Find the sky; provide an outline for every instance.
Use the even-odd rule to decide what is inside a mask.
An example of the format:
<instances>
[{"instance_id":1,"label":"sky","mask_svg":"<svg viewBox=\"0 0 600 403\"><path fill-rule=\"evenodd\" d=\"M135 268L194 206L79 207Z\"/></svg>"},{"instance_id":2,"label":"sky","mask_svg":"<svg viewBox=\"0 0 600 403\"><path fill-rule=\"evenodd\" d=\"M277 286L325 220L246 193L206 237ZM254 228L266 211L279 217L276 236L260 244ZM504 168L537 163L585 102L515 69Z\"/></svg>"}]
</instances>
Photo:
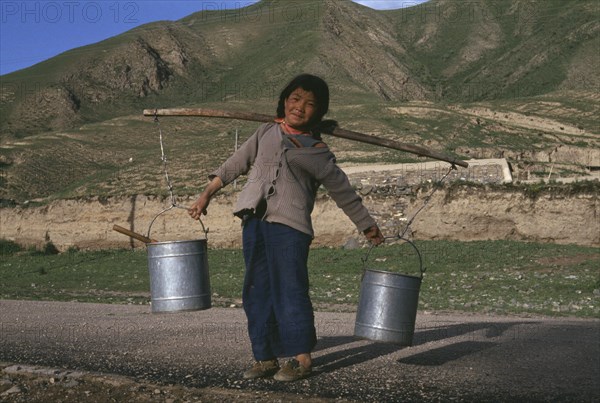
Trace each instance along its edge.
<instances>
[{"instance_id":1,"label":"sky","mask_svg":"<svg viewBox=\"0 0 600 403\"><path fill-rule=\"evenodd\" d=\"M177 20L195 12L206 10L221 10L244 7L257 2L258 0L233 1L181 0L162 1L156 0L138 0L134 1L100 0L93 1L83 0L38 0L0 0L0 75L28 67L57 55L67 50L97 42L119 34L146 23L161 20ZM358 3L376 9L394 9L416 5L427 0L352 0ZM297 4L300 0L290 0L290 5Z\"/></svg>"}]
</instances>

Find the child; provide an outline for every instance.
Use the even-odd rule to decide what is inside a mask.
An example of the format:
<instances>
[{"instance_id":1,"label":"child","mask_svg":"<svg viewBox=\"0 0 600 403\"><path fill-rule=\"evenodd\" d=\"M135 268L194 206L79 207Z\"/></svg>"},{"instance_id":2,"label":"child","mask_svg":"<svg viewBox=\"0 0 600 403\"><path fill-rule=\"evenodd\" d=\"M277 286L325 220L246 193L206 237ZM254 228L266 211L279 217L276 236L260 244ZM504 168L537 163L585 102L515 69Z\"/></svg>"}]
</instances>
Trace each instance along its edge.
<instances>
[{"instance_id":1,"label":"child","mask_svg":"<svg viewBox=\"0 0 600 403\"><path fill-rule=\"evenodd\" d=\"M329 88L321 78L306 73L292 80L281 93L274 122L263 124L225 163L209 176L210 182L189 211L191 218L197 219L204 214L214 193L240 175L248 173L248 180L239 197L234 214L242 219L243 230L243 247L246 269L243 290L243 305L248 321L248 329L256 364L243 374L247 380L275 374L274 379L282 381L292 381L304 378L311 373L312 363L310 354L317 341L314 323L314 314L310 298L307 264L309 249L314 234L311 219L317 190L322 183L336 203L373 244L379 245L384 239L377 225L350 184L346 175L336 164L334 156L319 136L318 127L329 107ZM277 357L296 357L280 367Z\"/></svg>"}]
</instances>

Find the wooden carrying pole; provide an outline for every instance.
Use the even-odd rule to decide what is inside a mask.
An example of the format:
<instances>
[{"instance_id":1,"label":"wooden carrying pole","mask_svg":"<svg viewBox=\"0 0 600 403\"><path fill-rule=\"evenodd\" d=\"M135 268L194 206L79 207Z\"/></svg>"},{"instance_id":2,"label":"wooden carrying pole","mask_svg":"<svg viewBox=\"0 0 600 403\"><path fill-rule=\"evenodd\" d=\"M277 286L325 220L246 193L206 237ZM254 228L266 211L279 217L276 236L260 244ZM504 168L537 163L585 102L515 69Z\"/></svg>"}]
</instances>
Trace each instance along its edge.
<instances>
[{"instance_id":1,"label":"wooden carrying pole","mask_svg":"<svg viewBox=\"0 0 600 403\"><path fill-rule=\"evenodd\" d=\"M113 224L113 230L123 234L140 241L147 244L150 243L155 243L159 241L147 237L132 231L120 226L115 224L114 226Z\"/></svg>"},{"instance_id":2,"label":"wooden carrying pole","mask_svg":"<svg viewBox=\"0 0 600 403\"><path fill-rule=\"evenodd\" d=\"M381 146L443 161L463 167L468 168L468 163L459 159L439 153L421 146L403 143L370 135L343 129L335 126L321 128L323 133L338 137L375 145ZM244 112L237 112L199 108L173 108L171 109L148 109L144 110L144 116L184 116L225 118L261 122L273 122L274 118L268 115Z\"/></svg>"}]
</instances>

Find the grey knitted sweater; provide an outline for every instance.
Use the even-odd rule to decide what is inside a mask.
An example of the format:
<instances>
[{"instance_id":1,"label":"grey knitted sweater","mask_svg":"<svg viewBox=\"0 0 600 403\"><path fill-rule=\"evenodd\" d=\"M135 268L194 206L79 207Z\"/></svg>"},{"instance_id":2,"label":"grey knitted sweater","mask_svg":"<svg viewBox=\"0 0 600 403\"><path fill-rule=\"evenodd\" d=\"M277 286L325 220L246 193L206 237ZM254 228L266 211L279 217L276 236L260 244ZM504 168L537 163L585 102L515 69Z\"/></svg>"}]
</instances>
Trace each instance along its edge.
<instances>
[{"instance_id":1,"label":"grey knitted sweater","mask_svg":"<svg viewBox=\"0 0 600 403\"><path fill-rule=\"evenodd\" d=\"M252 136L222 165L215 171L209 175L209 179L219 176L225 186L241 175L248 174L248 180L241 193L234 210L234 214L240 217L247 213L254 213L261 200L266 200L266 211L262 219L271 222L284 224L314 237L311 217L318 188L322 183L336 203L352 221L361 232L376 224L360 198L351 186L346 175L336 164L335 157L328 147L316 147L288 148L284 146L284 135L278 123L267 123L260 126Z\"/></svg>"}]
</instances>

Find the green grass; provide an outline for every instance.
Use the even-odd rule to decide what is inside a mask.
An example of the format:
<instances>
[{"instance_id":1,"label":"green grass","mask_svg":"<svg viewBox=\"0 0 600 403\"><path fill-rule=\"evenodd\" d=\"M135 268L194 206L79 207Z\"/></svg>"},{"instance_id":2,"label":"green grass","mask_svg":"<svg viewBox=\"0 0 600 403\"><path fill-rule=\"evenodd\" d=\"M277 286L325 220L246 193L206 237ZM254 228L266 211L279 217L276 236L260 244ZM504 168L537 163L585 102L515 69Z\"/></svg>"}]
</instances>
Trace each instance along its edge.
<instances>
[{"instance_id":1,"label":"green grass","mask_svg":"<svg viewBox=\"0 0 600 403\"><path fill-rule=\"evenodd\" d=\"M510 314L597 317L600 312L600 278L597 268L600 262L600 252L598 248L564 245L542 244L506 241L457 242L445 241L418 241L417 245L423 257L425 273L421 289L419 309L431 311L456 311ZM0 299L50 300L111 303L148 304L150 300L146 250L112 250L89 252L72 251L54 255L33 251L23 251L4 240L2 248ZM415 251L405 243L374 248L363 265L367 250L348 250L324 248L312 249L309 261L311 297L318 310L352 310L356 307L363 268L415 275L420 271ZM241 250L209 250L209 265L214 305L228 305L241 299L244 267Z\"/></svg>"}]
</instances>

